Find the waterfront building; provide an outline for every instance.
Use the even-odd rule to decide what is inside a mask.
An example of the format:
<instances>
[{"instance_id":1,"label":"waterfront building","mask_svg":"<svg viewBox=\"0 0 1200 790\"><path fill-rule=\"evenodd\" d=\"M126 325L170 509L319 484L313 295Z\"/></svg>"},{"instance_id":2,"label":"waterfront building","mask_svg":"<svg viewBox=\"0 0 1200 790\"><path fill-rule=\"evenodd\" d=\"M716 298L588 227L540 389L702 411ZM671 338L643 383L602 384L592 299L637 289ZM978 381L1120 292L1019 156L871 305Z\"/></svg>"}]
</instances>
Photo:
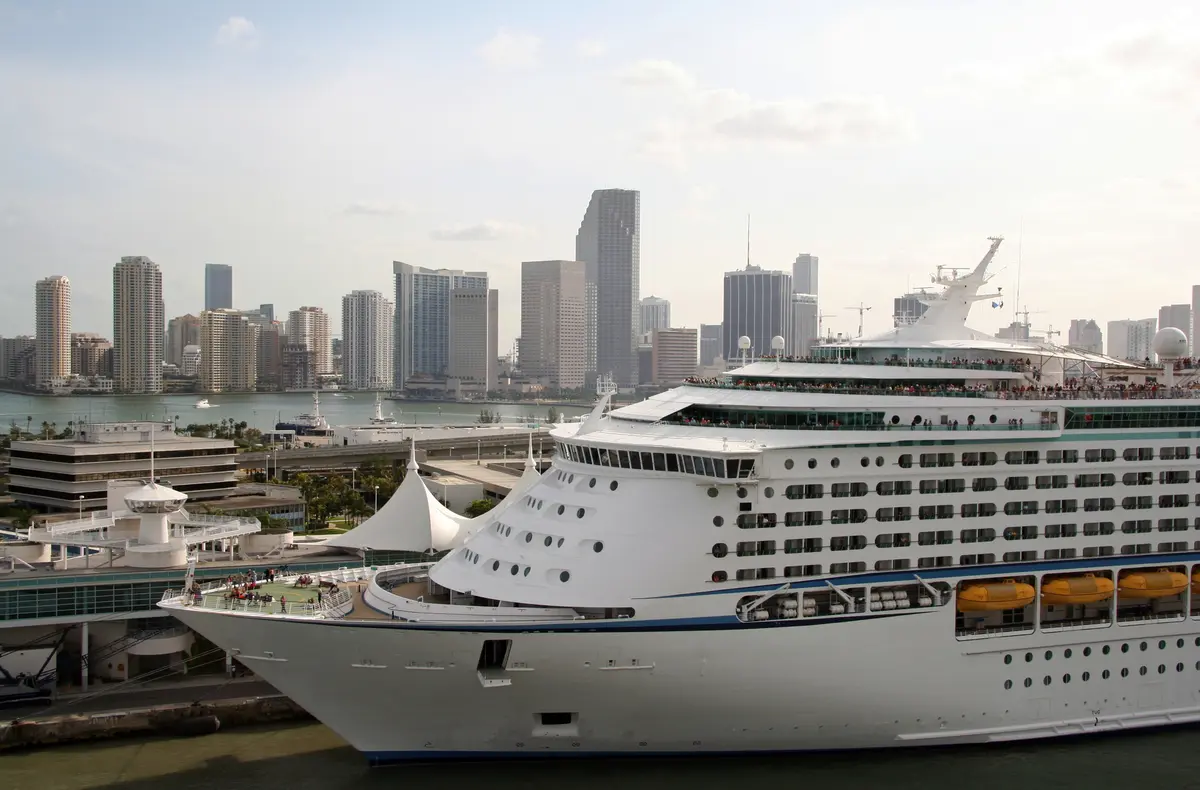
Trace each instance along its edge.
<instances>
[{"instance_id":1,"label":"waterfront building","mask_svg":"<svg viewBox=\"0 0 1200 790\"><path fill-rule=\"evenodd\" d=\"M233 274L232 267L228 265L208 263L205 267L205 303L204 307L205 311L228 309L233 309Z\"/></svg>"},{"instance_id":2,"label":"waterfront building","mask_svg":"<svg viewBox=\"0 0 1200 790\"><path fill-rule=\"evenodd\" d=\"M341 352L343 385L349 389L372 390L391 389L393 385L392 367L395 312L393 303L385 298L380 292L371 290L355 290L342 298L342 325Z\"/></svg>"},{"instance_id":3,"label":"waterfront building","mask_svg":"<svg viewBox=\"0 0 1200 790\"><path fill-rule=\"evenodd\" d=\"M817 295L808 293L796 292L791 295L792 319L792 337L788 347L790 354L799 357L804 357L808 356L812 347L819 339L819 308Z\"/></svg>"},{"instance_id":4,"label":"waterfront building","mask_svg":"<svg viewBox=\"0 0 1200 790\"><path fill-rule=\"evenodd\" d=\"M272 321L260 327L258 335L257 368L257 388L261 391L276 391L282 389L283 371L283 344L286 336L279 322Z\"/></svg>"},{"instance_id":5,"label":"waterfront building","mask_svg":"<svg viewBox=\"0 0 1200 790\"><path fill-rule=\"evenodd\" d=\"M637 383L638 374L637 351L640 325L640 192L636 190L604 189L593 192L576 237L576 260L586 263L587 282L586 325L588 330L587 373L589 379L609 374L618 386L631 386Z\"/></svg>"},{"instance_id":6,"label":"waterfront building","mask_svg":"<svg viewBox=\"0 0 1200 790\"><path fill-rule=\"evenodd\" d=\"M395 389L403 391L416 376L423 384L448 378L450 364L450 293L457 289L489 289L488 273L445 269L431 269L393 261L395 284L395 323L393 372Z\"/></svg>"},{"instance_id":7,"label":"waterfront building","mask_svg":"<svg viewBox=\"0 0 1200 790\"><path fill-rule=\"evenodd\" d=\"M671 305L669 300L654 296L649 296L641 299L640 312L640 327L638 331L642 334L651 332L657 329L665 329L671 327L670 309Z\"/></svg>"},{"instance_id":8,"label":"waterfront building","mask_svg":"<svg viewBox=\"0 0 1200 790\"><path fill-rule=\"evenodd\" d=\"M545 260L522 262L520 369L526 377L544 382L545 386L558 389L578 389L585 385L587 349L586 304L586 264L580 261Z\"/></svg>"},{"instance_id":9,"label":"waterfront building","mask_svg":"<svg viewBox=\"0 0 1200 790\"><path fill-rule=\"evenodd\" d=\"M321 376L333 374L331 339L331 330L329 317L321 307L304 307L290 311L287 326L288 344L303 346L312 353L311 366L311 382L305 385L306 388L315 388Z\"/></svg>"},{"instance_id":10,"label":"waterfront building","mask_svg":"<svg viewBox=\"0 0 1200 790\"><path fill-rule=\"evenodd\" d=\"M790 273L763 269L752 264L743 269L729 272L724 275L724 355L727 360L739 359L741 355L738 343L740 337L749 337L751 342L750 356L765 356L772 353L771 340L778 335L788 341L793 338L792 282Z\"/></svg>"},{"instance_id":11,"label":"waterfront building","mask_svg":"<svg viewBox=\"0 0 1200 790\"><path fill-rule=\"evenodd\" d=\"M792 278L794 293L803 293L818 296L818 267L819 261L818 257L810 254L799 254L793 263Z\"/></svg>"},{"instance_id":12,"label":"waterfront building","mask_svg":"<svg viewBox=\"0 0 1200 790\"><path fill-rule=\"evenodd\" d=\"M187 314L169 320L167 326L167 337L164 357L165 363L181 366L184 347L191 345L200 345L200 319L197 315Z\"/></svg>"},{"instance_id":13,"label":"waterfront building","mask_svg":"<svg viewBox=\"0 0 1200 790\"><path fill-rule=\"evenodd\" d=\"M104 508L107 501L107 481L112 480L149 480L151 464L151 437L154 433L154 472L192 499L223 496L236 486L237 469L235 444L230 440L197 438L175 435L172 423L146 422L80 423L72 438L59 440L17 441L12 442L9 493L17 502L40 509L65 510Z\"/></svg>"},{"instance_id":14,"label":"waterfront building","mask_svg":"<svg viewBox=\"0 0 1200 790\"><path fill-rule=\"evenodd\" d=\"M704 366L712 365L717 360L723 358L723 324L701 324L699 331L699 365Z\"/></svg>"},{"instance_id":15,"label":"waterfront building","mask_svg":"<svg viewBox=\"0 0 1200 790\"><path fill-rule=\"evenodd\" d=\"M83 377L99 377L112 378L112 345L110 341L94 333L81 332L71 334L71 375Z\"/></svg>"},{"instance_id":16,"label":"waterfront building","mask_svg":"<svg viewBox=\"0 0 1200 790\"><path fill-rule=\"evenodd\" d=\"M275 322L275 311L274 304L270 303L261 303L258 309L258 313L268 322Z\"/></svg>"},{"instance_id":17,"label":"waterfront building","mask_svg":"<svg viewBox=\"0 0 1200 790\"><path fill-rule=\"evenodd\" d=\"M200 345L189 345L184 347L181 364L179 368L180 375L190 378L197 378L200 376L202 360L202 351Z\"/></svg>"},{"instance_id":18,"label":"waterfront building","mask_svg":"<svg viewBox=\"0 0 1200 790\"><path fill-rule=\"evenodd\" d=\"M1107 328L1108 342L1108 356L1118 359L1136 362L1150 362L1154 361L1153 339L1157 330L1157 318L1148 318L1139 320L1128 319L1108 322Z\"/></svg>"},{"instance_id":19,"label":"waterfront building","mask_svg":"<svg viewBox=\"0 0 1200 790\"><path fill-rule=\"evenodd\" d=\"M113 268L113 377L115 391L140 395L162 392L164 324L162 290L162 275L158 265L145 256L125 256Z\"/></svg>"},{"instance_id":20,"label":"waterfront building","mask_svg":"<svg viewBox=\"0 0 1200 790\"><path fill-rule=\"evenodd\" d=\"M312 390L316 388L317 380L314 367L313 352L303 343L284 342L281 347L281 362L282 386L285 391L304 390Z\"/></svg>"},{"instance_id":21,"label":"waterfront building","mask_svg":"<svg viewBox=\"0 0 1200 790\"><path fill-rule=\"evenodd\" d=\"M659 328L652 331L652 381L657 386L677 386L687 379L696 375L698 354L698 334L696 329L682 328Z\"/></svg>"},{"instance_id":22,"label":"waterfront building","mask_svg":"<svg viewBox=\"0 0 1200 790\"><path fill-rule=\"evenodd\" d=\"M1068 346L1093 353L1103 353L1103 334L1096 321L1089 319L1072 319L1070 325L1068 335Z\"/></svg>"},{"instance_id":23,"label":"waterfront building","mask_svg":"<svg viewBox=\"0 0 1200 790\"><path fill-rule=\"evenodd\" d=\"M35 374L34 366L36 353L36 341L34 337L26 335L20 335L15 337L0 338L0 379L22 383L32 382Z\"/></svg>"},{"instance_id":24,"label":"waterfront building","mask_svg":"<svg viewBox=\"0 0 1200 790\"><path fill-rule=\"evenodd\" d=\"M71 288L69 279L64 276L52 276L38 281L35 286L35 311L36 315L35 358L36 369L35 382L39 389L50 389L52 380L69 377L71 370Z\"/></svg>"},{"instance_id":25,"label":"waterfront building","mask_svg":"<svg viewBox=\"0 0 1200 790\"><path fill-rule=\"evenodd\" d=\"M1160 307L1158 318L1158 329L1172 327L1180 329L1188 339L1190 352L1193 338L1192 331L1192 325L1191 304L1175 304Z\"/></svg>"},{"instance_id":26,"label":"waterfront building","mask_svg":"<svg viewBox=\"0 0 1200 790\"><path fill-rule=\"evenodd\" d=\"M498 352L498 291L493 288L452 288L450 295L449 363L448 378L453 380L459 394L485 395L496 387Z\"/></svg>"},{"instance_id":27,"label":"waterfront building","mask_svg":"<svg viewBox=\"0 0 1200 790\"><path fill-rule=\"evenodd\" d=\"M255 392L257 380L257 359L259 327L239 311L227 309L205 311L201 314L200 377L200 389L205 392Z\"/></svg>"}]
</instances>

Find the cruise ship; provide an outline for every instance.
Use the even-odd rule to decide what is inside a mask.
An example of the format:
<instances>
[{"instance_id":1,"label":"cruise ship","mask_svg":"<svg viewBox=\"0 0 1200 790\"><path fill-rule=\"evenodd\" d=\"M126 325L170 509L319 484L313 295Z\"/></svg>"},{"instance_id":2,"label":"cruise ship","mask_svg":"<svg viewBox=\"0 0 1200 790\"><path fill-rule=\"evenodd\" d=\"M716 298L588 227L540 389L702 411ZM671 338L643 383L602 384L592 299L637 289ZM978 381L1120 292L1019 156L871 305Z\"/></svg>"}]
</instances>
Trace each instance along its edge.
<instances>
[{"instance_id":1,"label":"cruise ship","mask_svg":"<svg viewBox=\"0 0 1200 790\"><path fill-rule=\"evenodd\" d=\"M359 548L429 550L437 562L355 570L318 604L260 606L225 600L220 589L168 594L160 604L309 710L375 763L448 758L763 753L1004 742L1191 723L1200 720L1200 407L1188 372L1186 338L1169 328L1154 338L1159 370L1039 341L999 340L966 327L971 305L990 298L987 270L1002 241L994 237L982 262L960 276L940 276L922 319L875 337L818 347L811 358L758 357L715 379L694 381L639 403L608 411L606 396L583 422L556 426L554 462L542 476L529 470L507 499L486 515L470 520L444 509L424 488L414 458L396 496L376 517L334 541Z\"/></svg>"}]
</instances>

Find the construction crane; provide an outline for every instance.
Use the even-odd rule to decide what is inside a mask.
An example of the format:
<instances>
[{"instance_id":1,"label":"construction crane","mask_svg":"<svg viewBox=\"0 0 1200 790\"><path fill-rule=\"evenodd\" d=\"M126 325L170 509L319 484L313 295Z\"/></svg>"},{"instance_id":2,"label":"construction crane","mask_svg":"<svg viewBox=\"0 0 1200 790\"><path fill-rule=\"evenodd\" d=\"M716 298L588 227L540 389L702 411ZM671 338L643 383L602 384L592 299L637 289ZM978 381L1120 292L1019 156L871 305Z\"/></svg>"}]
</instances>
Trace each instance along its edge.
<instances>
[{"instance_id":1,"label":"construction crane","mask_svg":"<svg viewBox=\"0 0 1200 790\"><path fill-rule=\"evenodd\" d=\"M1047 342L1054 343L1053 337L1061 335L1061 331L1054 329L1051 323L1046 330L1037 330L1045 335Z\"/></svg>"},{"instance_id":2,"label":"construction crane","mask_svg":"<svg viewBox=\"0 0 1200 790\"><path fill-rule=\"evenodd\" d=\"M859 306L853 306L845 308L845 309L857 311L859 315L859 321L857 337L861 338L863 334L864 316L866 312L873 308L860 302Z\"/></svg>"},{"instance_id":3,"label":"construction crane","mask_svg":"<svg viewBox=\"0 0 1200 790\"><path fill-rule=\"evenodd\" d=\"M823 337L823 322L824 318L829 317L833 317L837 315L836 313L819 313L817 317L818 317L818 332L817 334L818 338Z\"/></svg>"}]
</instances>

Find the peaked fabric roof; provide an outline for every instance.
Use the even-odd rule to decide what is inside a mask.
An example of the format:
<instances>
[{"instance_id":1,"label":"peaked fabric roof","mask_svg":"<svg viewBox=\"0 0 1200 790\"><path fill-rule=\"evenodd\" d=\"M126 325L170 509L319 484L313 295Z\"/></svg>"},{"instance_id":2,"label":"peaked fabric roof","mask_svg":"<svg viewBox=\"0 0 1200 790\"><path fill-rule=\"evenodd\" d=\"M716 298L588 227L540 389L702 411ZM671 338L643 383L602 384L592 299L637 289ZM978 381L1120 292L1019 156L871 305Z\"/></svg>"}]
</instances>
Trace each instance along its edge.
<instances>
[{"instance_id":1,"label":"peaked fabric roof","mask_svg":"<svg viewBox=\"0 0 1200 790\"><path fill-rule=\"evenodd\" d=\"M383 507L356 528L328 539L321 545L356 550L438 552L459 547L487 520L521 497L540 477L533 462L531 433L524 472L505 499L488 513L472 518L455 513L440 503L428 489L418 472L419 467L415 460L416 448L414 438L407 467L408 473L393 495Z\"/></svg>"}]
</instances>

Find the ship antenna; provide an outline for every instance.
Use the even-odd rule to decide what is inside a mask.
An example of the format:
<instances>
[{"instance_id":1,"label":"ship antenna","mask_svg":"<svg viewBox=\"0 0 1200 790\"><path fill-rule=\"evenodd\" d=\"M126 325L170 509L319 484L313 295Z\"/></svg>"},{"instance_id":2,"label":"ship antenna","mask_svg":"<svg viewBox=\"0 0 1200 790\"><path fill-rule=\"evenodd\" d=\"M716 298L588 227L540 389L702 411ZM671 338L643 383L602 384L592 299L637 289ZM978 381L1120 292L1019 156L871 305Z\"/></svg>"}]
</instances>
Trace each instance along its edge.
<instances>
[{"instance_id":1,"label":"ship antenna","mask_svg":"<svg viewBox=\"0 0 1200 790\"><path fill-rule=\"evenodd\" d=\"M1015 323L1019 313L1020 299L1021 264L1022 258L1023 236L1023 215L1019 223L1018 246L1018 257L1015 290L1015 294L1013 310L1014 310L1013 322Z\"/></svg>"},{"instance_id":2,"label":"ship antenna","mask_svg":"<svg viewBox=\"0 0 1200 790\"><path fill-rule=\"evenodd\" d=\"M150 486L155 487L154 442L156 431L151 429L150 436Z\"/></svg>"}]
</instances>

